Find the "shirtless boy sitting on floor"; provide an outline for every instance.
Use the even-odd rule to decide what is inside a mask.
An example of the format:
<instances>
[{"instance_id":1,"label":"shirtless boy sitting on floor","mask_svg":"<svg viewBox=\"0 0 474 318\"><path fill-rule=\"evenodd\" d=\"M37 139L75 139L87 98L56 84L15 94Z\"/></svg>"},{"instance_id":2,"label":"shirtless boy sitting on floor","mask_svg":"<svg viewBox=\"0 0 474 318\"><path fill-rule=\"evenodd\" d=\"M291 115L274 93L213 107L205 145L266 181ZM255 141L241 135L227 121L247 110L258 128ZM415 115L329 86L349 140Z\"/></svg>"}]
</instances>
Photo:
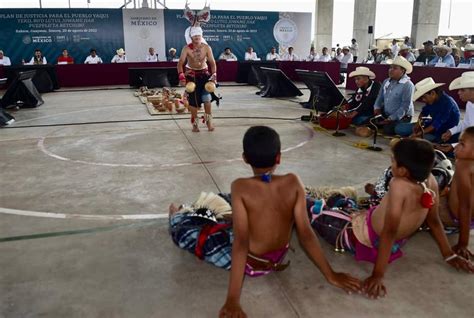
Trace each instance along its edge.
<instances>
[{"instance_id":1,"label":"shirtless boy sitting on floor","mask_svg":"<svg viewBox=\"0 0 474 318\"><path fill-rule=\"evenodd\" d=\"M425 140L413 139L403 139L393 147L392 168L393 177L390 183L389 191L383 198L378 206L374 206L367 211L353 214L349 226L345 227L341 235L350 239L342 240L344 249L354 252L356 260L370 261L375 264L372 275L364 281L363 286L364 291L371 299L386 295L386 289L382 281L388 264L403 255L400 248L406 239L418 230L425 220L429 226L432 234L440 249L442 255L446 262L457 269L461 269L467 272L474 273L474 266L471 262L457 254L450 247L438 213L439 202L438 185L431 172L435 156L433 146ZM319 225L316 217L316 230L320 231L326 227ZM320 234L325 237L325 232Z\"/></svg>"},{"instance_id":2,"label":"shirtless boy sitting on floor","mask_svg":"<svg viewBox=\"0 0 474 318\"><path fill-rule=\"evenodd\" d=\"M310 225L306 209L305 190L299 178L295 174L279 175L273 174L280 161L280 142L278 134L273 129L263 126L256 126L249 129L244 136L243 145L244 150L243 155L245 162L251 165L254 176L247 178L239 178L232 183L231 190L233 227L234 239L232 247L232 263L228 293L226 302L220 312L220 317L240 317L245 315L240 306L240 297L244 274L252 270L252 260L261 258L266 259L272 255L277 256L272 262L280 262L287 251L293 227L295 224L299 240L310 258L318 267L328 282L349 292L359 292L360 281L346 274L334 272L325 257L318 240Z\"/></svg>"}]
</instances>

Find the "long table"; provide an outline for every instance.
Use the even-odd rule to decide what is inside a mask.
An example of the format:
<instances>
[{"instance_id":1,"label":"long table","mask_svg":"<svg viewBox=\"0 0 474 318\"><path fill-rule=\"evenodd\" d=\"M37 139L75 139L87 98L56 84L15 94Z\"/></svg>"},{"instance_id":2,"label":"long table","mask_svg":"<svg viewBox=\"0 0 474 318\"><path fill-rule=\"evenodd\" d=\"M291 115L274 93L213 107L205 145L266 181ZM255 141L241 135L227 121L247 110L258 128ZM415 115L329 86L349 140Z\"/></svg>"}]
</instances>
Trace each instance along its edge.
<instances>
[{"instance_id":1,"label":"long table","mask_svg":"<svg viewBox=\"0 0 474 318\"><path fill-rule=\"evenodd\" d=\"M95 86L118 85L125 85L129 84L129 68L158 68L177 67L177 62L142 63L91 64L52 65L48 65L51 69L53 66L57 77L58 87L80 87ZM326 71L333 80L337 81L339 74L339 63L307 62L301 62L279 61L272 64L277 68L279 68L292 80L298 81L299 79L295 71L297 69ZM219 82L236 82L238 78L243 76L247 79L247 73L249 72L252 65L258 66L267 62L259 62L217 61L217 77ZM20 71L27 68L32 69L42 67L40 66L12 66L4 67L0 65L0 75L8 73L12 74L10 70Z\"/></svg>"},{"instance_id":2,"label":"long table","mask_svg":"<svg viewBox=\"0 0 474 318\"><path fill-rule=\"evenodd\" d=\"M451 96L452 96L461 108L465 108L466 103L461 101L456 91L449 91L448 87L452 80L461 76L462 73L469 71L468 69L436 67L418 66L414 66L412 73L408 75L413 83L415 84L421 80L431 76L436 83L446 83L446 85L441 87ZM347 73L354 71L357 66L363 66L368 67L371 71L375 73L377 81L382 82L388 77L388 73L389 65L385 64L367 64L349 63ZM348 78L346 82L346 89L355 90L357 89L354 80Z\"/></svg>"}]
</instances>

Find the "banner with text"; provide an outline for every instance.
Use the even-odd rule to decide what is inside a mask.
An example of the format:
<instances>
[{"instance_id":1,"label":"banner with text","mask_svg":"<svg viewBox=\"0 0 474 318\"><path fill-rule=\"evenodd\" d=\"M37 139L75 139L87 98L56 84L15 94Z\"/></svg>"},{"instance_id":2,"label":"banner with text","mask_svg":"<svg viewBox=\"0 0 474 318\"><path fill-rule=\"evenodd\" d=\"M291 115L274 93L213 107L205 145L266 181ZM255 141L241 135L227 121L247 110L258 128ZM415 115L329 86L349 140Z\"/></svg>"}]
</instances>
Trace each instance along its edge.
<instances>
[{"instance_id":1,"label":"banner with text","mask_svg":"<svg viewBox=\"0 0 474 318\"><path fill-rule=\"evenodd\" d=\"M279 12L257 12L231 11L211 10L211 21L203 26L204 37L213 50L214 55L216 58L223 52L226 47L230 47L239 60L243 60L245 52L248 46L252 46L259 57L263 60L266 54L272 46L278 47L278 44L273 35L273 29L279 18ZM183 10L165 10L165 17L166 42L168 50L171 47L177 48L179 53L184 45L186 45L185 36L185 29L190 26L189 22L183 17Z\"/></svg>"},{"instance_id":2,"label":"banner with text","mask_svg":"<svg viewBox=\"0 0 474 318\"><path fill-rule=\"evenodd\" d=\"M155 54L158 54L159 61L166 61L165 48L165 36L164 25L163 10L149 9L125 9L123 12L123 21L124 37L127 60L130 62L144 62L150 47L155 48Z\"/></svg>"},{"instance_id":3,"label":"banner with text","mask_svg":"<svg viewBox=\"0 0 474 318\"><path fill-rule=\"evenodd\" d=\"M83 63L88 55L91 48L95 48L105 63L110 62L117 49L124 46L122 10L116 9L0 9L0 47L11 60L13 64L21 63L22 59L29 61L37 48L41 50L49 63L56 63L57 58L61 55L62 49L66 48L77 63Z\"/></svg>"}]
</instances>

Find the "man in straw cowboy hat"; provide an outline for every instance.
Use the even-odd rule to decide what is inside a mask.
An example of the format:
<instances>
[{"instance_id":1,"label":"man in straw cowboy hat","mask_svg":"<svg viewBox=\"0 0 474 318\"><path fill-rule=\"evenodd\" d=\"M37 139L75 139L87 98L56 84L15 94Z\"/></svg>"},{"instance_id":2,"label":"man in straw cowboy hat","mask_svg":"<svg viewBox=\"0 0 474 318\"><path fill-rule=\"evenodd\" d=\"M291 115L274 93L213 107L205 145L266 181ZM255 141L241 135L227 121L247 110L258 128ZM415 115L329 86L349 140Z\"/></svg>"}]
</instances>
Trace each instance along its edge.
<instances>
[{"instance_id":1,"label":"man in straw cowboy hat","mask_svg":"<svg viewBox=\"0 0 474 318\"><path fill-rule=\"evenodd\" d=\"M383 120L379 121L378 125L382 127L385 135L395 135L400 124L410 122L414 114L414 108L412 99L414 90L414 86L407 74L411 73L413 69L411 63L401 56L397 56L391 64L388 72L389 76L383 83L380 91L374 106L374 115L383 115Z\"/></svg>"},{"instance_id":2,"label":"man in straw cowboy hat","mask_svg":"<svg viewBox=\"0 0 474 318\"><path fill-rule=\"evenodd\" d=\"M403 57L408 61L411 63L415 62L416 59L412 52L410 50L412 49L405 44L402 44L399 51L399 55Z\"/></svg>"},{"instance_id":3,"label":"man in straw cowboy hat","mask_svg":"<svg viewBox=\"0 0 474 318\"><path fill-rule=\"evenodd\" d=\"M449 87L450 90L457 90L461 101L467 101L465 119L455 127L451 129L441 137L445 140L452 140L461 133L458 144L454 146L454 153L456 157L455 172L448 196L448 209L440 209L440 215L443 220L451 221L455 225L459 226L459 234L458 243L452 249L460 257L467 259L472 259L474 255L469 250L470 229L474 228L474 154L474 71L462 73L462 76L452 81ZM452 145L448 145L448 150L452 150Z\"/></svg>"},{"instance_id":4,"label":"man in straw cowboy hat","mask_svg":"<svg viewBox=\"0 0 474 318\"><path fill-rule=\"evenodd\" d=\"M474 71L469 72L464 72L461 77L456 78L450 85L449 88L451 90L458 90L458 94L461 100L466 103L466 111L463 120L458 123L458 125L450 129L446 132L441 137L443 141L450 144L439 145L437 148L445 153L449 153L453 151L456 144L462 131L469 127L474 126Z\"/></svg>"},{"instance_id":5,"label":"man in straw cowboy hat","mask_svg":"<svg viewBox=\"0 0 474 318\"><path fill-rule=\"evenodd\" d=\"M362 63L371 64L373 64L377 62L377 58L379 54L378 55L378 50L377 46L373 45L372 45L368 51L368 56L364 59Z\"/></svg>"},{"instance_id":6,"label":"man in straw cowboy hat","mask_svg":"<svg viewBox=\"0 0 474 318\"><path fill-rule=\"evenodd\" d=\"M356 85L358 88L349 101L350 108L348 112L347 116L352 118L352 123L358 126L366 124L370 118L374 116L374 104L379 92L381 86L379 82L374 81L376 75L366 67L357 67L356 70L350 73L348 78L354 78Z\"/></svg>"},{"instance_id":7,"label":"man in straw cowboy hat","mask_svg":"<svg viewBox=\"0 0 474 318\"><path fill-rule=\"evenodd\" d=\"M176 49L172 47L168 51L167 61L170 62L175 62L179 60L179 56L176 55Z\"/></svg>"},{"instance_id":8,"label":"man in straw cowboy hat","mask_svg":"<svg viewBox=\"0 0 474 318\"><path fill-rule=\"evenodd\" d=\"M455 62L453 56L451 55L452 49L453 48L446 46L448 45L439 45L435 47L435 51L437 55L437 57L433 58L429 63L430 66L433 66L439 63L443 63L447 67L455 67Z\"/></svg>"},{"instance_id":9,"label":"man in straw cowboy hat","mask_svg":"<svg viewBox=\"0 0 474 318\"><path fill-rule=\"evenodd\" d=\"M415 92L413 96L413 102L419 100L425 104L420 114L420 118L430 116L431 120L428 125L422 131L419 125L415 123L409 123L401 124L397 130L398 134L404 137L409 136L415 138L421 138L424 131L424 139L433 142L440 143L442 134L452 127L456 126L459 121L460 115L459 108L454 99L445 93L441 87L445 83L435 83L431 76L418 82L415 86Z\"/></svg>"},{"instance_id":10,"label":"man in straw cowboy hat","mask_svg":"<svg viewBox=\"0 0 474 318\"><path fill-rule=\"evenodd\" d=\"M385 45L382 51L382 53L377 56L376 63L379 64L386 64L388 60L392 59L393 57L390 45Z\"/></svg>"},{"instance_id":11,"label":"man in straw cowboy hat","mask_svg":"<svg viewBox=\"0 0 474 318\"><path fill-rule=\"evenodd\" d=\"M112 58L111 63L126 63L127 61L126 55L125 54L125 50L122 48L121 48L116 51L116 55Z\"/></svg>"},{"instance_id":12,"label":"man in straw cowboy hat","mask_svg":"<svg viewBox=\"0 0 474 318\"><path fill-rule=\"evenodd\" d=\"M464 59L463 63L466 63L471 65L471 68L474 68L474 44L469 43L463 48L462 49L464 52Z\"/></svg>"},{"instance_id":13,"label":"man in straw cowboy hat","mask_svg":"<svg viewBox=\"0 0 474 318\"><path fill-rule=\"evenodd\" d=\"M197 26L192 26L189 31L192 42L183 47L177 67L178 71L180 84L185 86L186 82L195 82L195 87L193 91L189 92L189 102L191 114L192 132L199 132L198 119L197 111L204 102L205 113L204 120L209 131L213 131L214 127L212 121L211 103L212 99L211 92L205 87L208 82L216 83L217 77L216 73L217 71L216 63L210 46L203 42L203 32L201 27ZM210 67L210 72L208 69L208 63Z\"/></svg>"}]
</instances>

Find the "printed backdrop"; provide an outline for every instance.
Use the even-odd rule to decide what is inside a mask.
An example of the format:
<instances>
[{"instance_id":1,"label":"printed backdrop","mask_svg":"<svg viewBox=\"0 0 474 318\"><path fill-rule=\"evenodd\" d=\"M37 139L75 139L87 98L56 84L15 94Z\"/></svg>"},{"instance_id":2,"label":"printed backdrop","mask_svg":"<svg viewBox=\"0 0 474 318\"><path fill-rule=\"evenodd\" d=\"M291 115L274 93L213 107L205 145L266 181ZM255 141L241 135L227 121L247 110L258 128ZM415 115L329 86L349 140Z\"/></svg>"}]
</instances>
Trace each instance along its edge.
<instances>
[{"instance_id":1,"label":"printed backdrop","mask_svg":"<svg viewBox=\"0 0 474 318\"><path fill-rule=\"evenodd\" d=\"M0 9L0 47L11 60L13 64L19 64L22 60L29 61L37 47L42 50L49 63L55 63L63 48L67 48L77 63L83 63L91 48L95 48L106 64L110 62L117 49L123 47L127 53L127 59L131 62L143 61L150 47L154 47L161 61L165 60L169 48L173 47L178 49L178 55L185 42L184 33L189 24L183 17L183 10L139 9ZM259 57L265 59L266 54L272 46L278 47L283 54L288 46L295 46L295 52L302 57L306 56L311 43L311 13L252 12L211 10L211 22L203 26L204 37L211 46L216 58L221 54L225 47L230 47L239 60L243 60L246 48L251 45Z\"/></svg>"}]
</instances>

